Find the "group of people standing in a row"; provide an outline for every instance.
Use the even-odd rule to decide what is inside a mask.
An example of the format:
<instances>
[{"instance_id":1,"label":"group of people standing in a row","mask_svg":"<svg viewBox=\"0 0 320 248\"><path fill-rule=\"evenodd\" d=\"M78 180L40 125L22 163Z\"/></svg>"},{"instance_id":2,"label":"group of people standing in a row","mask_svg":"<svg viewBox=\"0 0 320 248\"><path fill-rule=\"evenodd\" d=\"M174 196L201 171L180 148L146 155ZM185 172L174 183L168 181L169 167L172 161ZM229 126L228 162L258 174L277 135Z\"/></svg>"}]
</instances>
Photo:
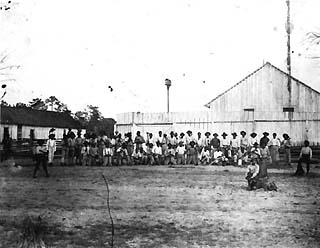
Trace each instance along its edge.
<instances>
[{"instance_id":1,"label":"group of people standing in a row","mask_svg":"<svg viewBox=\"0 0 320 248\"><path fill-rule=\"evenodd\" d=\"M220 137L217 133L206 132L203 136L199 131L195 137L190 130L185 133L178 134L172 131L168 135L160 131L155 135L149 132L145 138L138 130L134 139L131 133L127 133L123 136L117 132L110 137L104 135L98 136L93 133L86 133L83 138L80 131L75 134L71 129L64 133L61 143L61 165L98 165L147 164L151 165L186 164L192 164L196 165L201 164L232 164L241 166L248 162L250 149L257 148L261 149L262 157L275 164L279 163L279 151L280 147L284 148L286 156L286 163L291 164L291 155L290 150L291 144L290 137L286 134L283 135L284 140L280 140L275 132L270 139L268 133L264 131L262 139L258 139L255 132L251 133L248 137L246 131L241 131L239 138L237 133L233 132L229 138L227 133L223 132ZM49 139L46 146L48 153L48 163L51 164L56 150L56 144L54 130L49 135Z\"/></svg>"},{"instance_id":2,"label":"group of people standing in a row","mask_svg":"<svg viewBox=\"0 0 320 248\"><path fill-rule=\"evenodd\" d=\"M253 157L259 159L259 167L260 175L267 176L267 165L271 163L277 165L279 161L279 149L282 147L285 152L285 161L289 166L291 163L291 141L288 134L283 134L283 140L280 140L275 132L269 139L269 132L264 132L262 137L258 140L257 133L253 132L249 135L244 131L240 131L240 136L235 132L231 133L230 138L227 133L223 132L220 137L217 133L204 132L204 136L199 132L194 136L190 130L185 133L178 133L171 131L168 135L160 130L156 136L148 132L146 138L138 131L133 139L131 133L126 133L123 138L121 134L117 132L109 137L105 135L98 136L93 133L87 133L82 136L81 131L77 131L77 136L70 128L68 132L64 132L61 144L61 165L80 165L91 166L100 165L104 166L113 165L161 165L192 164L196 165L203 164L219 164L224 165L229 164L243 166L251 163L250 159ZM44 149L47 154L48 163L52 164L57 147L54 130L53 128L49 133L49 138Z\"/></svg>"}]
</instances>

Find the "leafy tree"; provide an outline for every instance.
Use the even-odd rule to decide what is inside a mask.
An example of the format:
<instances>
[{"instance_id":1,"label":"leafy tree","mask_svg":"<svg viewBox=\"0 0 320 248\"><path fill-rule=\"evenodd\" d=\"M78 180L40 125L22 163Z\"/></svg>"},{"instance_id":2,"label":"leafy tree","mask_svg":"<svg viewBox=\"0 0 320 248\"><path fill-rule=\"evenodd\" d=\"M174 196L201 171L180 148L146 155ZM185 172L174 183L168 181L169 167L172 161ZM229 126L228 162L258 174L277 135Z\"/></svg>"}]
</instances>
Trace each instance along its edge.
<instances>
[{"instance_id":1,"label":"leafy tree","mask_svg":"<svg viewBox=\"0 0 320 248\"><path fill-rule=\"evenodd\" d=\"M20 108L26 108L29 106L27 104L20 102L19 102L15 104L15 107Z\"/></svg>"},{"instance_id":2,"label":"leafy tree","mask_svg":"<svg viewBox=\"0 0 320 248\"><path fill-rule=\"evenodd\" d=\"M71 115L71 111L68 109L67 105L63 103L54 96L51 96L45 100L45 103L48 109L51 109L49 110L59 112L66 113L67 113Z\"/></svg>"},{"instance_id":3,"label":"leafy tree","mask_svg":"<svg viewBox=\"0 0 320 248\"><path fill-rule=\"evenodd\" d=\"M115 121L113 119L109 118L104 118L102 114L99 109L99 107L91 105L88 105L86 109L82 111L77 111L74 116L75 119L79 121L82 125L82 126L86 128L88 132L93 132L99 135L105 134L109 135L113 134Z\"/></svg>"},{"instance_id":4,"label":"leafy tree","mask_svg":"<svg viewBox=\"0 0 320 248\"><path fill-rule=\"evenodd\" d=\"M33 98L35 99L31 99L33 100L29 102L29 106L33 109L38 110L47 110L47 107L44 101L40 98Z\"/></svg>"}]
</instances>

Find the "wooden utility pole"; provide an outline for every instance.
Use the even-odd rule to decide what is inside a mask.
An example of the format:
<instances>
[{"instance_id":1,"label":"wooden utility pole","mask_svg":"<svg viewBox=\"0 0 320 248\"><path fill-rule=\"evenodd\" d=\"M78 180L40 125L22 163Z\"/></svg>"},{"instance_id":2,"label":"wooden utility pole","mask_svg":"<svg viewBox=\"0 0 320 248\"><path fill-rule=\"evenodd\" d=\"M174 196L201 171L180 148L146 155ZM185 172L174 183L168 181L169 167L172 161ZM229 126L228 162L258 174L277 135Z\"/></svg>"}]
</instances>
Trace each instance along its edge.
<instances>
[{"instance_id":1,"label":"wooden utility pole","mask_svg":"<svg viewBox=\"0 0 320 248\"><path fill-rule=\"evenodd\" d=\"M289 95L289 105L291 105L291 42L290 38L291 32L290 13L290 0L286 0L287 8L287 21L286 25L287 39L287 70L289 77L288 75L287 87Z\"/></svg>"}]
</instances>

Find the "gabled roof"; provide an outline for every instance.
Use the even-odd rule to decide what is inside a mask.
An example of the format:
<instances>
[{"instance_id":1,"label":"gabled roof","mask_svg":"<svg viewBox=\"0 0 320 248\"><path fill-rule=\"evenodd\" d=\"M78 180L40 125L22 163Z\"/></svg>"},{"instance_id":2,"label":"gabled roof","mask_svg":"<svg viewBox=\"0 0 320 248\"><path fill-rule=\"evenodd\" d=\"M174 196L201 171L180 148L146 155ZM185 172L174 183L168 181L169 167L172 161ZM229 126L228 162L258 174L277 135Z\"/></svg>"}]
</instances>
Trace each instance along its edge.
<instances>
[{"instance_id":1,"label":"gabled roof","mask_svg":"<svg viewBox=\"0 0 320 248\"><path fill-rule=\"evenodd\" d=\"M49 111L37 110L25 107L13 107L1 106L1 124L9 124L29 126L47 127L66 128L79 128L81 127L80 123L72 118L71 116L66 113L62 113Z\"/></svg>"},{"instance_id":2,"label":"gabled roof","mask_svg":"<svg viewBox=\"0 0 320 248\"><path fill-rule=\"evenodd\" d=\"M248 75L240 81L222 93L220 94L216 97L206 104L203 106L210 108L210 104L217 99L228 92L229 91L243 82L248 78L252 76L262 69L263 68L267 66L267 65L270 66L278 71L283 74L284 74L289 77L289 74L283 71L277 67L268 62L267 62L262 66L260 67L256 70L250 74ZM320 95L320 92L314 89L297 79L292 76L291 75L291 79L292 79L306 87L312 90Z\"/></svg>"}]
</instances>

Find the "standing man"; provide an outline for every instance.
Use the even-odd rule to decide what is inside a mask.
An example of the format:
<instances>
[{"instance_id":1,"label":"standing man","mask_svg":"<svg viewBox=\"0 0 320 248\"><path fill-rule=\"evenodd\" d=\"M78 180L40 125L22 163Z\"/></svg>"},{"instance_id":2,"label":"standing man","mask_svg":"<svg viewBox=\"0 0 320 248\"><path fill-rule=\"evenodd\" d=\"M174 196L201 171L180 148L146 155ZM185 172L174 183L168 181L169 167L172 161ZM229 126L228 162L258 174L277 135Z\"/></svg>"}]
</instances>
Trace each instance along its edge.
<instances>
[{"instance_id":1,"label":"standing man","mask_svg":"<svg viewBox=\"0 0 320 248\"><path fill-rule=\"evenodd\" d=\"M267 146L269 142L269 137L268 139L269 133L268 132L264 132L263 135L263 136L260 140L260 147L265 146Z\"/></svg>"},{"instance_id":2,"label":"standing man","mask_svg":"<svg viewBox=\"0 0 320 248\"><path fill-rule=\"evenodd\" d=\"M39 140L37 145L35 148L34 155L36 163L33 175L33 178L36 178L36 175L38 170L40 166L41 164L46 174L46 177L50 177L49 176L46 163L46 156L47 152L46 147L43 146L44 142L43 140Z\"/></svg>"},{"instance_id":3,"label":"standing man","mask_svg":"<svg viewBox=\"0 0 320 248\"><path fill-rule=\"evenodd\" d=\"M285 163L290 166L291 166L291 140L288 134L284 133L286 134L283 134L284 141L283 139L282 144L282 145L285 151Z\"/></svg>"},{"instance_id":4,"label":"standing man","mask_svg":"<svg viewBox=\"0 0 320 248\"><path fill-rule=\"evenodd\" d=\"M276 133L273 133L272 137L269 142L269 149L271 156L272 164L273 166L277 166L279 161L279 150L281 143L280 144L280 139L278 138Z\"/></svg>"},{"instance_id":5,"label":"standing man","mask_svg":"<svg viewBox=\"0 0 320 248\"><path fill-rule=\"evenodd\" d=\"M48 140L46 145L46 149L48 152L48 164L51 165L52 165L54 157L54 154L56 150L56 147L55 134L51 133L49 136L49 140Z\"/></svg>"}]
</instances>

